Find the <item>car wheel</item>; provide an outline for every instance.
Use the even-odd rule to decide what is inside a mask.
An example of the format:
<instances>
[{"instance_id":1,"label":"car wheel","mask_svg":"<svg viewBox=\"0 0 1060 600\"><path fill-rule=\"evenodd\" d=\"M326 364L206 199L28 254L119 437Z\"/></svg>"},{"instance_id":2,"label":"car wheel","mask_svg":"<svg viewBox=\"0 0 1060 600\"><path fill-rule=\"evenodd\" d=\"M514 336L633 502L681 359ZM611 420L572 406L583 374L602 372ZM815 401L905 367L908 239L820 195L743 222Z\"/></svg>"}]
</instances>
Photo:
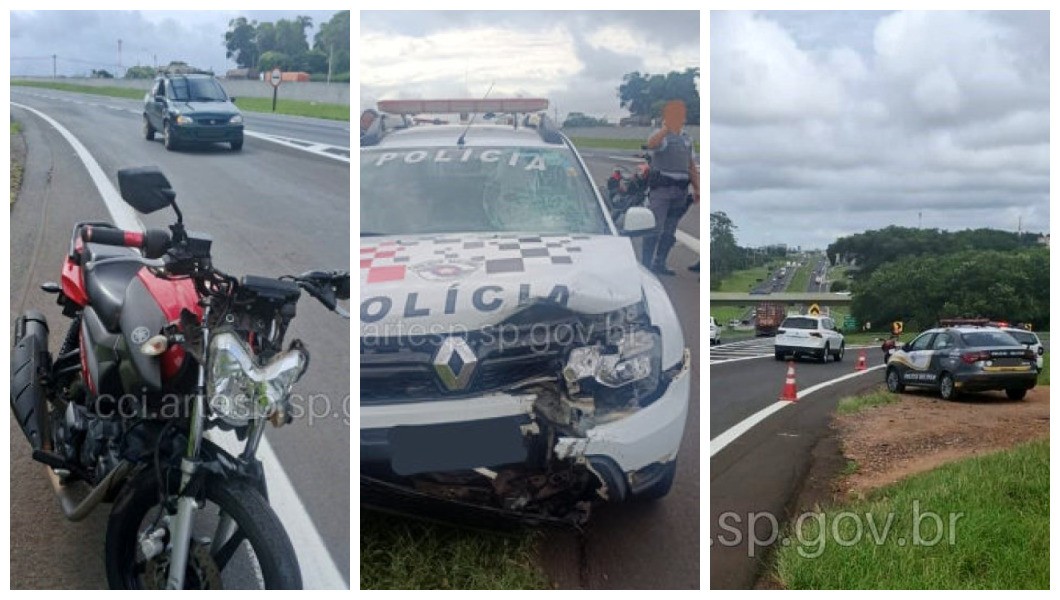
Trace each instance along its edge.
<instances>
[{"instance_id":1,"label":"car wheel","mask_svg":"<svg viewBox=\"0 0 1060 600\"><path fill-rule=\"evenodd\" d=\"M830 355L831 356L830 347L827 342L821 354L820 359L820 363L827 363Z\"/></svg>"},{"instance_id":2,"label":"car wheel","mask_svg":"<svg viewBox=\"0 0 1060 600\"><path fill-rule=\"evenodd\" d=\"M164 147L168 150L175 150L176 144L172 131L172 124L167 121L163 123L163 139Z\"/></svg>"},{"instance_id":3,"label":"car wheel","mask_svg":"<svg viewBox=\"0 0 1060 600\"><path fill-rule=\"evenodd\" d=\"M887 388L892 393L900 393L904 392L905 388L904 384L902 384L900 375L897 368L892 367L887 370L886 379Z\"/></svg>"},{"instance_id":4,"label":"car wheel","mask_svg":"<svg viewBox=\"0 0 1060 600\"><path fill-rule=\"evenodd\" d=\"M952 400L957 398L958 394L952 375L948 373L943 373L940 378L939 387L939 393L944 400Z\"/></svg>"},{"instance_id":5,"label":"car wheel","mask_svg":"<svg viewBox=\"0 0 1060 600\"><path fill-rule=\"evenodd\" d=\"M1020 400L1024 399L1026 395L1028 390L1025 388L1013 388L1005 390L1008 398L1012 400Z\"/></svg>"},{"instance_id":6,"label":"car wheel","mask_svg":"<svg viewBox=\"0 0 1060 600\"><path fill-rule=\"evenodd\" d=\"M240 140L231 142L230 143L231 150L234 152L240 151L243 146L243 141L241 138Z\"/></svg>"},{"instance_id":7,"label":"car wheel","mask_svg":"<svg viewBox=\"0 0 1060 600\"><path fill-rule=\"evenodd\" d=\"M844 356L845 350L845 344L841 342L841 345L838 351L834 356L834 362L841 362Z\"/></svg>"},{"instance_id":8,"label":"car wheel","mask_svg":"<svg viewBox=\"0 0 1060 600\"><path fill-rule=\"evenodd\" d=\"M676 474L676 460L674 460L664 466L664 473L655 483L636 494L635 498L646 500L657 500L666 496L671 490Z\"/></svg>"},{"instance_id":9,"label":"car wheel","mask_svg":"<svg viewBox=\"0 0 1060 600\"><path fill-rule=\"evenodd\" d=\"M153 141L155 136L156 131L151 124L147 116L143 114L143 130L144 136L147 141Z\"/></svg>"}]
</instances>

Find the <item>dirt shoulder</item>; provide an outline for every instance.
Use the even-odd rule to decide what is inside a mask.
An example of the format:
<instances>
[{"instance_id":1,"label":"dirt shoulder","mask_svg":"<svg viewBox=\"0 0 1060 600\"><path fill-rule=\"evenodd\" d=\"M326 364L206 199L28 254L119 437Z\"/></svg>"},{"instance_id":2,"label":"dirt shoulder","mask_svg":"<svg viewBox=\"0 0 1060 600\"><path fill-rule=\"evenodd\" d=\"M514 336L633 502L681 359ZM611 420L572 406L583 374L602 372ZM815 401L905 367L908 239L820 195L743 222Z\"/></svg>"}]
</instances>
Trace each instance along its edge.
<instances>
[{"instance_id":1,"label":"dirt shoulder","mask_svg":"<svg viewBox=\"0 0 1060 600\"><path fill-rule=\"evenodd\" d=\"M21 185L26 160L27 148L25 139L21 131L21 128L17 121L12 120L11 125L10 148L10 203L13 204L17 198Z\"/></svg>"},{"instance_id":2,"label":"dirt shoulder","mask_svg":"<svg viewBox=\"0 0 1060 600\"><path fill-rule=\"evenodd\" d=\"M1029 392L1023 401L1012 401L996 393L969 395L957 401L945 401L926 393L903 394L898 402L836 417L833 425L838 436L840 448L847 461L854 461L847 470L853 470L836 480L832 490L837 497L858 498L871 490L955 460L1005 449L1020 443L1049 436L1049 386L1039 386Z\"/></svg>"}]
</instances>

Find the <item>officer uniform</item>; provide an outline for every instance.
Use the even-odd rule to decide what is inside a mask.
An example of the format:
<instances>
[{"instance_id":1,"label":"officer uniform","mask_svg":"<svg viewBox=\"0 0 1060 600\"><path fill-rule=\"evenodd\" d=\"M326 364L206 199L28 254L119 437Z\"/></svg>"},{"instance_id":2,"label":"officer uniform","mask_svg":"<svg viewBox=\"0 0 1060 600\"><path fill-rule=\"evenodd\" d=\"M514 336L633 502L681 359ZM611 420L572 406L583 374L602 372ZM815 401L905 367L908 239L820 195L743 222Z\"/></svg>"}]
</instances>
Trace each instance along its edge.
<instances>
[{"instance_id":1,"label":"officer uniform","mask_svg":"<svg viewBox=\"0 0 1060 600\"><path fill-rule=\"evenodd\" d=\"M686 212L688 205L687 201L688 187L691 182L689 170L689 165L696 157L693 142L690 136L683 131L679 134L670 132L665 135L659 147L652 152L652 181L649 196L649 206L654 215L656 223L655 231L644 239L642 251L642 261L645 266L657 272L673 274L666 269L666 261L668 254L676 241L675 235L679 220Z\"/></svg>"}]
</instances>

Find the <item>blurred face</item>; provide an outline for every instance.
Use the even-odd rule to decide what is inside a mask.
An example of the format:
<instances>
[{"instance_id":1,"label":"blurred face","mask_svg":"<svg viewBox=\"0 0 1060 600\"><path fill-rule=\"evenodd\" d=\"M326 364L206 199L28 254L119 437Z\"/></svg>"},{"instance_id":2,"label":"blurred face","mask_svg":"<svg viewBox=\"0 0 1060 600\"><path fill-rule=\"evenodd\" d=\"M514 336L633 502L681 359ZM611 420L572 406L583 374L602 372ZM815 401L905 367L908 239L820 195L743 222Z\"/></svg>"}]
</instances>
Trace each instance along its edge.
<instances>
[{"instance_id":1,"label":"blurred face","mask_svg":"<svg viewBox=\"0 0 1060 600\"><path fill-rule=\"evenodd\" d=\"M681 129L685 123L686 119L686 107L683 101L677 100L671 100L664 105L663 114L663 120L668 129L672 131L677 131Z\"/></svg>"}]
</instances>

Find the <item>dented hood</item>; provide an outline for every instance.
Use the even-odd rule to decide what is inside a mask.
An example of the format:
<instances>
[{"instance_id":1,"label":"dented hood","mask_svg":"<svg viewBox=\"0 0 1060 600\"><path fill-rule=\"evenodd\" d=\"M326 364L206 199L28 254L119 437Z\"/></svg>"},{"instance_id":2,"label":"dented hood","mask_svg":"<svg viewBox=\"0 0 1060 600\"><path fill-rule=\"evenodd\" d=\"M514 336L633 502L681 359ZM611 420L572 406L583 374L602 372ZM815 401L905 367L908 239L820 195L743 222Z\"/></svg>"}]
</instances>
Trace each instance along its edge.
<instances>
[{"instance_id":1,"label":"dented hood","mask_svg":"<svg viewBox=\"0 0 1060 600\"><path fill-rule=\"evenodd\" d=\"M441 235L361 238L360 256L360 313L361 335L390 336L480 329L503 321L530 303L549 302L585 314L600 314L634 304L642 299L639 267L629 239L610 235L581 235L449 234Z\"/></svg>"}]
</instances>

